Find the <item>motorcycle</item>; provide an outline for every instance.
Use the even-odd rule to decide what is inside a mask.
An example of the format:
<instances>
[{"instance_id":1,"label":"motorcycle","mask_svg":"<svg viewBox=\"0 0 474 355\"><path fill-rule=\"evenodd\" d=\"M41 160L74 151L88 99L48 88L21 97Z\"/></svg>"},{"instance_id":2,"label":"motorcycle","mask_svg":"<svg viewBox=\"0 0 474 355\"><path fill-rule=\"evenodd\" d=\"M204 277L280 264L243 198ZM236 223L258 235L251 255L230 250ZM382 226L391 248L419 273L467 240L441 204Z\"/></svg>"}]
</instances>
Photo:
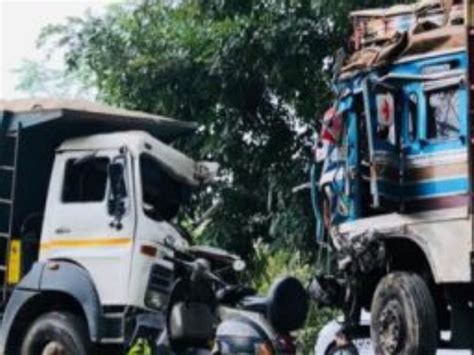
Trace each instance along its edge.
<instances>
[{"instance_id":1,"label":"motorcycle","mask_svg":"<svg viewBox=\"0 0 474 355\"><path fill-rule=\"evenodd\" d=\"M174 264L176 280L171 292L166 318L166 327L157 343L157 354L180 354L209 355L247 354L266 355L296 354L296 347L291 332L302 327L305 321L309 306L307 294L303 286L297 279L290 277L281 278L274 283L266 297L256 295L255 291L236 282L235 274L245 270L245 263L240 259L219 249L204 247L192 247L184 252L172 248L172 255L165 258Z\"/></svg>"}]
</instances>

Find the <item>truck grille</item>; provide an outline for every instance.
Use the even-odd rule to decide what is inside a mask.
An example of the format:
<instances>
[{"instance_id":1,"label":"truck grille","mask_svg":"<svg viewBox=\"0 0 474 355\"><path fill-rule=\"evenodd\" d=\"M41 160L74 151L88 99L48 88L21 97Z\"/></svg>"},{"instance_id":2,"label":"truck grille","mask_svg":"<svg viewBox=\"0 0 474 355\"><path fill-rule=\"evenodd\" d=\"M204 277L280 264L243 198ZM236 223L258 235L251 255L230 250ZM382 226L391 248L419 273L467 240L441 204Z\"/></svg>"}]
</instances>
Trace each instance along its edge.
<instances>
[{"instance_id":1,"label":"truck grille","mask_svg":"<svg viewBox=\"0 0 474 355\"><path fill-rule=\"evenodd\" d=\"M171 290L173 283L173 274L172 270L161 265L155 263L152 267L148 284L148 290L157 291L162 293L169 294Z\"/></svg>"}]
</instances>

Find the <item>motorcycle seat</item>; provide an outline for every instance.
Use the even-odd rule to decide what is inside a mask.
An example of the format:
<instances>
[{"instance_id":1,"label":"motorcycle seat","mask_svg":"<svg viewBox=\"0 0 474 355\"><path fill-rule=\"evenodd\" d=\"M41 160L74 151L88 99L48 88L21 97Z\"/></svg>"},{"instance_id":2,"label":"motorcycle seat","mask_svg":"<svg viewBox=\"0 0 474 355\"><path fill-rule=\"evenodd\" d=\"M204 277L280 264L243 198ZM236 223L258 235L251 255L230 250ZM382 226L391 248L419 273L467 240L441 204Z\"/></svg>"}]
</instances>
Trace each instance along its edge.
<instances>
[{"instance_id":1,"label":"motorcycle seat","mask_svg":"<svg viewBox=\"0 0 474 355\"><path fill-rule=\"evenodd\" d=\"M244 298L240 301L242 308L245 310L262 314L266 314L267 313L269 300L268 297L262 296L249 296Z\"/></svg>"},{"instance_id":2,"label":"motorcycle seat","mask_svg":"<svg viewBox=\"0 0 474 355\"><path fill-rule=\"evenodd\" d=\"M255 295L255 290L247 287L235 286L231 286L218 291L217 296L218 301L223 304L230 305L234 306L241 303L243 299Z\"/></svg>"}]
</instances>

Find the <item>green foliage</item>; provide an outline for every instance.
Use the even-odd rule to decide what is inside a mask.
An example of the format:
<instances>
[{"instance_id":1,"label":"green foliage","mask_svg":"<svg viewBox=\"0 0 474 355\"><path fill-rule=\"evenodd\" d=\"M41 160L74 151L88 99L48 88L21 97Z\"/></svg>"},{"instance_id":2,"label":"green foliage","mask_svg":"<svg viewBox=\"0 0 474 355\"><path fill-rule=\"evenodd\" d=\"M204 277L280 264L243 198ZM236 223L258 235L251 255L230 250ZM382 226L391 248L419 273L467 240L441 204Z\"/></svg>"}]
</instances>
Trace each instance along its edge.
<instances>
[{"instance_id":1,"label":"green foliage","mask_svg":"<svg viewBox=\"0 0 474 355\"><path fill-rule=\"evenodd\" d=\"M259 241L254 244L255 255L254 274L251 278L256 289L262 294L266 294L274 280L280 277L288 275L295 276L304 283L308 283L313 275L312 263L304 255L303 251L283 249L275 249L270 246Z\"/></svg>"},{"instance_id":2,"label":"green foliage","mask_svg":"<svg viewBox=\"0 0 474 355\"><path fill-rule=\"evenodd\" d=\"M289 275L297 277L305 284L309 283L314 274L314 264L312 260L308 259L302 251L291 249L280 249L274 250L269 246L258 242L254 245L256 257L255 272L251 277L254 283L255 288L262 294L266 294L274 280L280 277ZM312 302L305 327L297 333L298 347L301 354L310 354L313 348L318 334L322 327L337 316L337 312L328 308L320 309Z\"/></svg>"},{"instance_id":3,"label":"green foliage","mask_svg":"<svg viewBox=\"0 0 474 355\"><path fill-rule=\"evenodd\" d=\"M80 97L93 98L96 94L88 75L83 75L82 71L77 71L66 73L63 70L49 67L43 62L37 62L29 60L23 60L15 71L19 76L19 81L16 90L28 93L31 97L40 96L64 97L73 98Z\"/></svg>"}]
</instances>

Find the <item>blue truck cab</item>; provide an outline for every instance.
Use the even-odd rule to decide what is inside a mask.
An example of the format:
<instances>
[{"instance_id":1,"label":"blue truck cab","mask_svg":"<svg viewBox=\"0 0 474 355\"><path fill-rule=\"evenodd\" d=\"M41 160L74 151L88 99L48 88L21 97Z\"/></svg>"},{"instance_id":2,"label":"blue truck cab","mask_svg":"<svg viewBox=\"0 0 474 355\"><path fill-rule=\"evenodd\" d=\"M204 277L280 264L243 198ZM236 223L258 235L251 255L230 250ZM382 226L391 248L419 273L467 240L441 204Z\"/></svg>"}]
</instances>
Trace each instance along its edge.
<instances>
[{"instance_id":1,"label":"blue truck cab","mask_svg":"<svg viewBox=\"0 0 474 355\"><path fill-rule=\"evenodd\" d=\"M393 67L357 74L338 83L338 88L343 94L336 104L337 110L343 121L343 136L330 150L322 172L322 184L329 184L335 203L346 203L343 207L334 209L334 218L339 222L355 220L375 214L394 211L404 213L427 211L451 207L460 207L467 203L468 186L467 151L467 119L466 54L464 50L397 63Z\"/></svg>"}]
</instances>

